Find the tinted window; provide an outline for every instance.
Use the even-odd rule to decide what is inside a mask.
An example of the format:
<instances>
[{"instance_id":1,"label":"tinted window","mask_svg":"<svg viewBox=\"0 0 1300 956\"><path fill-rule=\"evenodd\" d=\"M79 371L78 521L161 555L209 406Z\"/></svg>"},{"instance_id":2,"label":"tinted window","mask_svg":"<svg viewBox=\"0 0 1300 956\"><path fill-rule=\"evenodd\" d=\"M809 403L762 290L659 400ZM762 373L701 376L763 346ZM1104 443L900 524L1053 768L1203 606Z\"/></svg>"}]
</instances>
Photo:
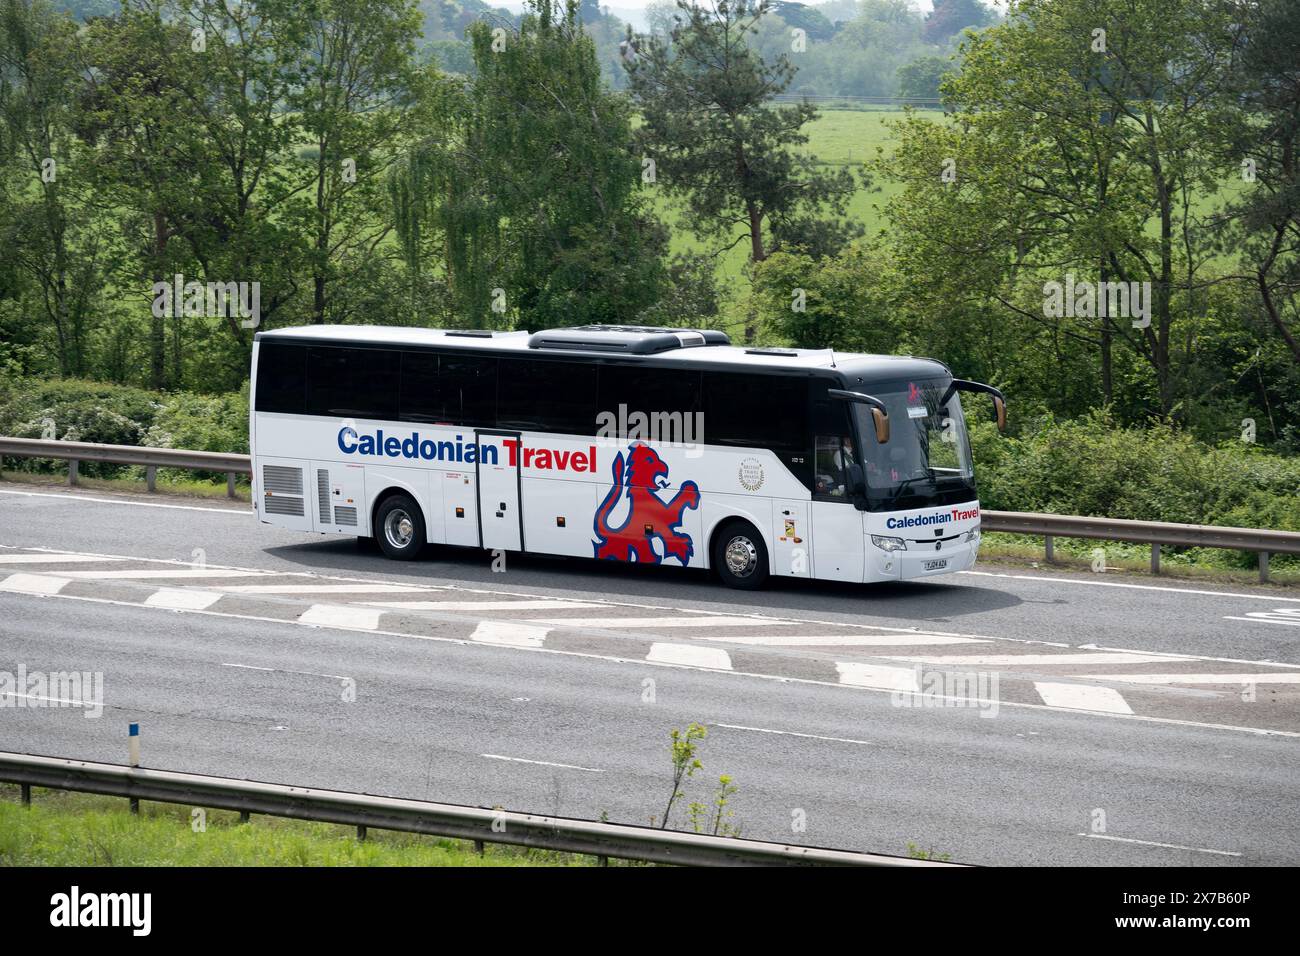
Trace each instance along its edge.
<instances>
[{"instance_id":1,"label":"tinted window","mask_svg":"<svg viewBox=\"0 0 1300 956\"><path fill-rule=\"evenodd\" d=\"M388 350L330 347L311 347L308 356L307 414L336 417L396 420L398 411L398 380L400 368L400 352Z\"/></svg>"},{"instance_id":2,"label":"tinted window","mask_svg":"<svg viewBox=\"0 0 1300 956\"><path fill-rule=\"evenodd\" d=\"M598 410L618 416L621 405L626 407L628 412L693 414L702 410L701 375L698 371L655 367L611 364L601 367L599 378Z\"/></svg>"},{"instance_id":3,"label":"tinted window","mask_svg":"<svg viewBox=\"0 0 1300 956\"><path fill-rule=\"evenodd\" d=\"M588 363L503 358L500 362L500 379L498 391L498 427L535 430L592 436L595 432L597 366L593 363Z\"/></svg>"},{"instance_id":4,"label":"tinted window","mask_svg":"<svg viewBox=\"0 0 1300 956\"><path fill-rule=\"evenodd\" d=\"M482 356L444 354L440 356L437 386L446 420L458 425L489 428L496 427L497 359Z\"/></svg>"},{"instance_id":5,"label":"tinted window","mask_svg":"<svg viewBox=\"0 0 1300 956\"><path fill-rule=\"evenodd\" d=\"M432 352L404 352L401 359L400 420L416 422L452 422L452 417L447 413L445 397L439 387L439 371L440 355Z\"/></svg>"},{"instance_id":6,"label":"tinted window","mask_svg":"<svg viewBox=\"0 0 1300 956\"><path fill-rule=\"evenodd\" d=\"M780 452L803 452L809 444L807 415L808 405L807 379L802 377L708 371L704 375L704 439L707 444L741 445L768 448Z\"/></svg>"},{"instance_id":7,"label":"tinted window","mask_svg":"<svg viewBox=\"0 0 1300 956\"><path fill-rule=\"evenodd\" d=\"M264 341L259 343L255 406L257 411L296 414L304 414L306 386L306 347Z\"/></svg>"}]
</instances>

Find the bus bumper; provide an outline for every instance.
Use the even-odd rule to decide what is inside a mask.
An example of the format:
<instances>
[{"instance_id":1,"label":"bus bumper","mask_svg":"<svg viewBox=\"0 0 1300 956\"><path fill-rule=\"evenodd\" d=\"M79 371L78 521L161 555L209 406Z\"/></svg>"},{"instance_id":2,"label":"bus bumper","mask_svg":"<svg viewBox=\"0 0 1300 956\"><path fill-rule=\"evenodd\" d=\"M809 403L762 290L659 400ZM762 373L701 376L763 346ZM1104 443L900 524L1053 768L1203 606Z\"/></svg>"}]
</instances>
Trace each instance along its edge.
<instances>
[{"instance_id":1,"label":"bus bumper","mask_svg":"<svg viewBox=\"0 0 1300 956\"><path fill-rule=\"evenodd\" d=\"M869 558L866 570L866 581L911 580L936 576L971 569L977 560L980 539L978 531L970 542L962 541L945 542L940 550L917 550L915 544L910 545L908 550L887 552L874 547L868 548Z\"/></svg>"}]
</instances>

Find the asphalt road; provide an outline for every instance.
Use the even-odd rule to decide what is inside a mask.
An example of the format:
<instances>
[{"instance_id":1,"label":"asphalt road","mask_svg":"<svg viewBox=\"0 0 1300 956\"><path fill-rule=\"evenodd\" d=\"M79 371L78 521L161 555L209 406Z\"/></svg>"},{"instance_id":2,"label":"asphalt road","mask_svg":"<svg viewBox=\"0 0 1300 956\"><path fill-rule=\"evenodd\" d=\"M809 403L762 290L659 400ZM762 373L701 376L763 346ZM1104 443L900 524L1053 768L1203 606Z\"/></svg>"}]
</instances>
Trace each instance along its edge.
<instances>
[{"instance_id":1,"label":"asphalt road","mask_svg":"<svg viewBox=\"0 0 1300 956\"><path fill-rule=\"evenodd\" d=\"M667 732L695 720L710 727L689 798L705 801L720 772L734 777L734 822L752 837L901 854L911 842L971 863L1266 865L1300 862L1300 653L1300 593L1276 588L1194 586L1149 578L987 568L938 582L866 588L783 581L756 595L727 591L700 573L511 556L503 574L482 553L441 549L414 565L388 562L351 541L261 528L242 507L26 488L0 485L0 671L103 673L103 713L11 695L0 713L0 749L109 761L125 760L127 722L142 723L144 762L150 766L574 816L643 823L662 814L670 790ZM930 680L957 674L979 680L934 692Z\"/></svg>"}]
</instances>

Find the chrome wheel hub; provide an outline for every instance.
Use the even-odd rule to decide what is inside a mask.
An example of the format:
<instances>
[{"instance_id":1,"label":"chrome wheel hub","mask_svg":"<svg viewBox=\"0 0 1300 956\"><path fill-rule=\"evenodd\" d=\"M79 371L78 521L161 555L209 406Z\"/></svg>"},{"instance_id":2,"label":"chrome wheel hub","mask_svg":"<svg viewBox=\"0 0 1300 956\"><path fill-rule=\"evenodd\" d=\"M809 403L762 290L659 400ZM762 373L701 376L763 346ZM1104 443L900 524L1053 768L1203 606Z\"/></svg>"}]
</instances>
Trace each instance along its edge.
<instances>
[{"instance_id":1,"label":"chrome wheel hub","mask_svg":"<svg viewBox=\"0 0 1300 956\"><path fill-rule=\"evenodd\" d=\"M758 555L757 550L752 542L746 537L738 535L732 538L728 543L724 551L724 555L727 567L730 573L737 577L748 577L754 570L757 565Z\"/></svg>"},{"instance_id":2,"label":"chrome wheel hub","mask_svg":"<svg viewBox=\"0 0 1300 956\"><path fill-rule=\"evenodd\" d=\"M384 534L389 544L398 549L408 547L414 537L414 525L410 516L403 509L394 509L386 516L384 524Z\"/></svg>"}]
</instances>

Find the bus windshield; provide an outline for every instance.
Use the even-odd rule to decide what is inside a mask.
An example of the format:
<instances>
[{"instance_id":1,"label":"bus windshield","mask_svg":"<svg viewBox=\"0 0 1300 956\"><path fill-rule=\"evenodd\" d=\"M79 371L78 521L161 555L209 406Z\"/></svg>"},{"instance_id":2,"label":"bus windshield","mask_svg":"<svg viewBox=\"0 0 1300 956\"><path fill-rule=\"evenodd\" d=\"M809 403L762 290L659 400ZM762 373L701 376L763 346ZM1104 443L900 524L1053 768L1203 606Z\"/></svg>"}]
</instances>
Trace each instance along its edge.
<instances>
[{"instance_id":1,"label":"bus windshield","mask_svg":"<svg viewBox=\"0 0 1300 956\"><path fill-rule=\"evenodd\" d=\"M870 394L886 403L891 427L888 444L877 443L870 407L862 404L853 405L858 432L863 442L862 465L866 482L869 506L874 511L963 502L975 498L972 459L959 393L948 390L951 382L947 377L882 383L869 386Z\"/></svg>"}]
</instances>

